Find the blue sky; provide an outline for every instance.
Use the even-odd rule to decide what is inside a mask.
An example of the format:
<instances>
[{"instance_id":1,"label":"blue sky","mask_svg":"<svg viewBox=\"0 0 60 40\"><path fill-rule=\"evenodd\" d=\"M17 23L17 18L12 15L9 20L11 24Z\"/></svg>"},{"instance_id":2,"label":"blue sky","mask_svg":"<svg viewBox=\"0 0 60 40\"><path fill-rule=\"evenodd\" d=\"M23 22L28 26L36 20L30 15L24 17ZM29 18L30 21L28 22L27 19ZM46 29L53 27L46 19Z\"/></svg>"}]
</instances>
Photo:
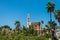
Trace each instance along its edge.
<instances>
[{"instance_id":1,"label":"blue sky","mask_svg":"<svg viewBox=\"0 0 60 40\"><path fill-rule=\"evenodd\" d=\"M13 28L14 30L15 26L14 24L16 20L19 20L21 22L21 26L24 25L26 26L27 22L27 14L30 13L30 21L33 22L37 22L43 20L44 20L44 25L43 26L44 28L45 23L46 25L49 20L49 15L46 10L46 4L51 0L0 0L0 26L7 25L8 25L12 28ZM60 9L60 4L59 6L60 0L53 0L51 1L55 3L55 10ZM54 18L54 15L52 15L53 17L52 19L56 21L56 23L58 23Z\"/></svg>"}]
</instances>

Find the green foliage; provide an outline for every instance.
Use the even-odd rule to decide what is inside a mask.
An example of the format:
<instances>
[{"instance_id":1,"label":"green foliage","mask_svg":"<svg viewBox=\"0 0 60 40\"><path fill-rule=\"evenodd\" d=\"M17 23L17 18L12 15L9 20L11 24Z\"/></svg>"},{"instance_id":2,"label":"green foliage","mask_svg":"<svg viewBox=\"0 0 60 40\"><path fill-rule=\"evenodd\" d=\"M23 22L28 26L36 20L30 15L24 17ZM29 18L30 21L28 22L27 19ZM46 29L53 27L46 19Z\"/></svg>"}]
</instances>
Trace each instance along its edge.
<instances>
[{"instance_id":1,"label":"green foliage","mask_svg":"<svg viewBox=\"0 0 60 40\"><path fill-rule=\"evenodd\" d=\"M10 36L4 35L6 36L0 36L0 40L47 40L49 39L44 36L32 36L34 35L30 36L26 36L19 34L15 35L17 34L14 34Z\"/></svg>"},{"instance_id":2,"label":"green foliage","mask_svg":"<svg viewBox=\"0 0 60 40\"><path fill-rule=\"evenodd\" d=\"M20 33L19 34L14 31L15 30L11 30L8 28L3 28L5 27L1 28L0 39L1 40L48 40L48 39L45 35L43 36L38 36L36 30L35 30L32 28L28 28L24 27L22 28Z\"/></svg>"},{"instance_id":3,"label":"green foliage","mask_svg":"<svg viewBox=\"0 0 60 40\"><path fill-rule=\"evenodd\" d=\"M47 12L53 12L55 7L55 4L52 2L48 2L47 7Z\"/></svg>"},{"instance_id":4,"label":"green foliage","mask_svg":"<svg viewBox=\"0 0 60 40\"><path fill-rule=\"evenodd\" d=\"M51 38L51 36L52 35L48 34L43 35L47 38Z\"/></svg>"}]
</instances>

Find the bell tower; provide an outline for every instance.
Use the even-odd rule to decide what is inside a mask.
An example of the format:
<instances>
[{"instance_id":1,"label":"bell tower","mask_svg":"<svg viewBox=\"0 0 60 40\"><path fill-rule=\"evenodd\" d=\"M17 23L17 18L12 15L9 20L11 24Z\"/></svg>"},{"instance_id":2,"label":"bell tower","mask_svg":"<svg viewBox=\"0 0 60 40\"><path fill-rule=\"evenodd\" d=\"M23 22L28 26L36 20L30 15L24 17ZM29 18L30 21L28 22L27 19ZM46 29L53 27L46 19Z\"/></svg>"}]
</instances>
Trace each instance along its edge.
<instances>
[{"instance_id":1,"label":"bell tower","mask_svg":"<svg viewBox=\"0 0 60 40\"><path fill-rule=\"evenodd\" d=\"M31 26L30 18L30 14L28 12L27 19L27 25L28 29L30 24Z\"/></svg>"}]
</instances>

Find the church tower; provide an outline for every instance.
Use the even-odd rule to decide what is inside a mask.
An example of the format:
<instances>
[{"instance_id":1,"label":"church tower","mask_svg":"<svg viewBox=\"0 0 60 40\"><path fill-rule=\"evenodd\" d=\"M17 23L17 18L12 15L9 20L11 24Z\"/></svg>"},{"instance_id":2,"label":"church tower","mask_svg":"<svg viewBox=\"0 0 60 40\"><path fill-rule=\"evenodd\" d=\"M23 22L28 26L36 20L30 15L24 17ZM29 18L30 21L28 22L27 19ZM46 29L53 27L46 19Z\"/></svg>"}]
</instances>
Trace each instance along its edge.
<instances>
[{"instance_id":1,"label":"church tower","mask_svg":"<svg viewBox=\"0 0 60 40\"><path fill-rule=\"evenodd\" d=\"M30 14L28 12L27 19L27 25L28 29L30 24L31 26L30 18Z\"/></svg>"}]
</instances>

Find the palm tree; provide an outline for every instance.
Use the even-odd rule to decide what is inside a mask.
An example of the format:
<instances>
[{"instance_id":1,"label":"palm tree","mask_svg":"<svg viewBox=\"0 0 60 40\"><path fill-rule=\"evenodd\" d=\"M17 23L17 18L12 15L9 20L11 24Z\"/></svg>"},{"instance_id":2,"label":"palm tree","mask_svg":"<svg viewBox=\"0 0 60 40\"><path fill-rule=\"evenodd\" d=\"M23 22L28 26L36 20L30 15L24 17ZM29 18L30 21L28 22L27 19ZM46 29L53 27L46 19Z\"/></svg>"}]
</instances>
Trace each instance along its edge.
<instances>
[{"instance_id":1,"label":"palm tree","mask_svg":"<svg viewBox=\"0 0 60 40\"><path fill-rule=\"evenodd\" d=\"M42 19L39 23L39 27L40 25L39 29L43 28L42 27L42 25L44 22ZM41 34L43 30L41 30L40 29L39 34Z\"/></svg>"},{"instance_id":2,"label":"palm tree","mask_svg":"<svg viewBox=\"0 0 60 40\"><path fill-rule=\"evenodd\" d=\"M48 30L47 30L49 34L51 33L52 40L55 39L55 30L57 25L55 22L55 21L52 21L52 22L49 21L48 24L46 26ZM51 28L54 30L51 30ZM50 25L52 26L50 27ZM51 25L52 24L52 25Z\"/></svg>"},{"instance_id":3,"label":"palm tree","mask_svg":"<svg viewBox=\"0 0 60 40\"><path fill-rule=\"evenodd\" d=\"M54 20L52 23L52 24L54 31L56 29L57 25Z\"/></svg>"},{"instance_id":4,"label":"palm tree","mask_svg":"<svg viewBox=\"0 0 60 40\"><path fill-rule=\"evenodd\" d=\"M47 22L49 23L45 25L48 30L49 34L50 33L50 29L51 29L50 25L50 21ZM54 20L53 22L52 20L52 24L51 22L52 26L52 27L55 31L57 25Z\"/></svg>"},{"instance_id":5,"label":"palm tree","mask_svg":"<svg viewBox=\"0 0 60 40\"><path fill-rule=\"evenodd\" d=\"M60 25L60 10L56 10L55 13L55 19L57 19L59 23L59 27Z\"/></svg>"},{"instance_id":6,"label":"palm tree","mask_svg":"<svg viewBox=\"0 0 60 40\"><path fill-rule=\"evenodd\" d=\"M55 4L53 2L48 2L48 4L47 4L47 12L49 12L50 13L50 27L52 27L52 14L51 13L54 12ZM52 32L50 28L50 31ZM52 36L54 36L52 35ZM52 33L53 34L53 33ZM53 40L53 39L52 40Z\"/></svg>"},{"instance_id":7,"label":"palm tree","mask_svg":"<svg viewBox=\"0 0 60 40\"><path fill-rule=\"evenodd\" d=\"M45 25L47 29L48 33L50 33L50 24L49 23Z\"/></svg>"},{"instance_id":8,"label":"palm tree","mask_svg":"<svg viewBox=\"0 0 60 40\"><path fill-rule=\"evenodd\" d=\"M56 40L55 31L57 25L53 20L52 25L52 29L54 29L50 32L52 32L51 36L52 34L52 40Z\"/></svg>"},{"instance_id":9,"label":"palm tree","mask_svg":"<svg viewBox=\"0 0 60 40\"><path fill-rule=\"evenodd\" d=\"M18 28L20 26L20 22L18 21L16 21L15 24Z\"/></svg>"},{"instance_id":10,"label":"palm tree","mask_svg":"<svg viewBox=\"0 0 60 40\"><path fill-rule=\"evenodd\" d=\"M47 24L44 26L48 29L49 29L49 25Z\"/></svg>"},{"instance_id":11,"label":"palm tree","mask_svg":"<svg viewBox=\"0 0 60 40\"><path fill-rule=\"evenodd\" d=\"M15 30L19 33L20 31L20 22L18 21L15 22L16 28Z\"/></svg>"},{"instance_id":12,"label":"palm tree","mask_svg":"<svg viewBox=\"0 0 60 40\"><path fill-rule=\"evenodd\" d=\"M48 2L47 7L47 12L49 12L50 14L50 20L52 23L52 14L51 13L54 12L55 4L52 2ZM51 24L50 25L51 27Z\"/></svg>"}]
</instances>

